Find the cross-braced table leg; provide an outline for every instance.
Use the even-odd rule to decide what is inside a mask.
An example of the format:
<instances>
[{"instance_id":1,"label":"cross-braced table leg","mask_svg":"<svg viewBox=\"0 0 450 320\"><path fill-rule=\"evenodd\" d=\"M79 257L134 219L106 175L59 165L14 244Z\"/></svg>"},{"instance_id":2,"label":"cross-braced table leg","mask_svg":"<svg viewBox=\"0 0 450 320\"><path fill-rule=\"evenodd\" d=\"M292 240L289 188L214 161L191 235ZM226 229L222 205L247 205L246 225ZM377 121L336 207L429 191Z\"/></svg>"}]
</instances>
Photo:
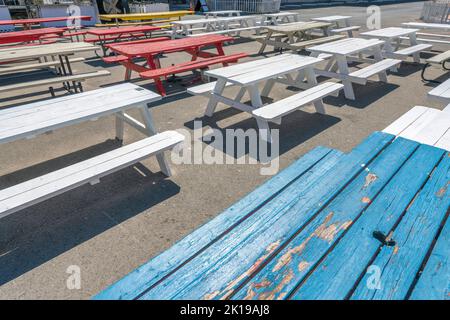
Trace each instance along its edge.
<instances>
[{"instance_id":1,"label":"cross-braced table leg","mask_svg":"<svg viewBox=\"0 0 450 320\"><path fill-rule=\"evenodd\" d=\"M149 136L155 135L157 133L155 128L153 122L152 116L149 109L148 109L147 105L143 105L140 109L141 109L141 113ZM156 157L162 172L167 176L171 176L171 171L167 161L163 152L159 152L161 153L156 154Z\"/></svg>"},{"instance_id":2,"label":"cross-braced table leg","mask_svg":"<svg viewBox=\"0 0 450 320\"><path fill-rule=\"evenodd\" d=\"M337 55L335 56L338 68L338 72L345 77L341 80L344 86L344 93L346 98L348 99L355 100L355 97L353 88L352 83L346 76L350 75L349 74L348 64L347 60L345 56Z\"/></svg>"},{"instance_id":3,"label":"cross-braced table leg","mask_svg":"<svg viewBox=\"0 0 450 320\"><path fill-rule=\"evenodd\" d=\"M217 107L218 101L215 96L216 95L222 95L223 92L227 82L225 79L221 78L220 77L217 81L215 86L209 99L205 113L205 116L212 117L216 107Z\"/></svg>"}]
</instances>

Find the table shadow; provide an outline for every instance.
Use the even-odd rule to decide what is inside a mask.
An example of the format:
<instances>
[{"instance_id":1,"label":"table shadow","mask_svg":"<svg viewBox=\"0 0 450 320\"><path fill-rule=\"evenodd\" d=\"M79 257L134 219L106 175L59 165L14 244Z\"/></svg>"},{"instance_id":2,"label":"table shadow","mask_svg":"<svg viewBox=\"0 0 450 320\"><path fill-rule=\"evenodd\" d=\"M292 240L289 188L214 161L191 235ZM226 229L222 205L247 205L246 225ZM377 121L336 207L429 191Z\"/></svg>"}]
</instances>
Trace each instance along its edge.
<instances>
[{"instance_id":1,"label":"table shadow","mask_svg":"<svg viewBox=\"0 0 450 320\"><path fill-rule=\"evenodd\" d=\"M162 174L152 172L143 165L139 163L102 178L101 183L94 185L84 185L55 197L0 219L0 286L45 263L57 256L89 240L126 220L143 212L163 201L179 193L180 187ZM4 188L55 170L113 149L118 147L119 143L109 140L103 143L5 175L0 178L0 188Z\"/></svg>"}]
</instances>

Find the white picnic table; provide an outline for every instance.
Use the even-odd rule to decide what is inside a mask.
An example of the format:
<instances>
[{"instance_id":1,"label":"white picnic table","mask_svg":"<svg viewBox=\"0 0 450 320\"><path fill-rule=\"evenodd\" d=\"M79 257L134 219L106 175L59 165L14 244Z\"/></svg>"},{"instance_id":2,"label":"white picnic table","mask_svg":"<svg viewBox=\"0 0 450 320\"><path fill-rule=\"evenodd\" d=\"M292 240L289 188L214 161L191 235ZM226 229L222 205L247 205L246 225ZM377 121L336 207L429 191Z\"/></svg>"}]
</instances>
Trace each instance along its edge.
<instances>
[{"instance_id":1,"label":"white picnic table","mask_svg":"<svg viewBox=\"0 0 450 320\"><path fill-rule=\"evenodd\" d=\"M274 46L274 49L284 48L293 49L292 45L299 42L312 39L311 32L318 29L322 32L321 36L325 37L329 35L328 30L331 24L322 22L314 22L311 21L307 22L297 22L280 25L268 26L263 27L268 31L265 37L255 39L259 42L261 42L261 47L258 53L263 53L267 45Z\"/></svg>"},{"instance_id":2,"label":"white picnic table","mask_svg":"<svg viewBox=\"0 0 450 320\"><path fill-rule=\"evenodd\" d=\"M331 16L326 16L314 18L311 18L312 22L313 21L325 22L334 24L337 30L341 30L347 32L347 33L349 37L353 37L353 30L355 30L360 27L352 27L350 22L353 16L333 15Z\"/></svg>"},{"instance_id":3,"label":"white picnic table","mask_svg":"<svg viewBox=\"0 0 450 320\"><path fill-rule=\"evenodd\" d=\"M443 110L450 113L450 79L448 79L430 91L428 92L427 96L431 99L439 101L445 104L446 106L447 107Z\"/></svg>"},{"instance_id":4,"label":"white picnic table","mask_svg":"<svg viewBox=\"0 0 450 320\"><path fill-rule=\"evenodd\" d=\"M423 29L432 29L444 31L450 31L450 24L432 23L411 22L402 23L402 25L404 25L408 27Z\"/></svg>"},{"instance_id":5,"label":"white picnic table","mask_svg":"<svg viewBox=\"0 0 450 320\"><path fill-rule=\"evenodd\" d=\"M115 115L116 121L116 138L123 142L124 126L125 122L141 132L147 137L138 141L41 176L0 191L0 218L27 207L87 183L94 184L98 183L102 177L140 161L150 156L155 155L163 173L170 176L171 172L163 152L173 147L184 139L182 135L174 131L168 131L158 134L155 128L152 117L147 104L161 99L160 95L130 83L126 83L91 91L23 105L0 110L0 144L12 142L21 139L31 139L38 135L51 133L55 130L89 121L95 121L101 117ZM125 112L133 108L139 108L144 124L133 118Z\"/></svg>"},{"instance_id":6,"label":"white picnic table","mask_svg":"<svg viewBox=\"0 0 450 320\"><path fill-rule=\"evenodd\" d=\"M259 29L261 16L254 15L245 16L213 17L207 18L186 20L174 21L172 23L171 35L173 39L179 35L184 36L192 35L194 31L201 31L206 33L210 32L219 31L233 31L233 28L237 26L236 30L237 29L254 27L253 28Z\"/></svg>"},{"instance_id":7,"label":"white picnic table","mask_svg":"<svg viewBox=\"0 0 450 320\"><path fill-rule=\"evenodd\" d=\"M349 38L341 40L331 42L308 48L312 56L318 56L321 54L331 54L332 56L324 70L318 70L317 74L327 77L340 79L344 85L344 89L345 97L354 101L355 97L352 82L365 84L368 78L377 74L381 82L387 82L386 69L401 62L400 60L388 59L383 59L381 48L385 41L374 39ZM354 72L349 72L349 63L353 61L361 61L371 63L369 66ZM373 55L373 59L364 58L363 54L369 56Z\"/></svg>"},{"instance_id":8,"label":"white picnic table","mask_svg":"<svg viewBox=\"0 0 450 320\"><path fill-rule=\"evenodd\" d=\"M332 83L317 84L316 75L314 71L314 66L323 60L318 58L293 54L282 54L272 57L248 62L222 68L206 71L205 75L218 79L213 85L212 90L205 93L200 93L198 89L204 87L205 85L187 89L190 94L204 94L208 99L205 115L211 117L218 103L222 103L255 116L263 139L270 141L268 122L281 123L281 117L309 103L313 103L318 113L326 113L321 97L338 92L342 88L342 84ZM276 82L303 89L303 91L287 98L264 106L261 96L269 96L271 90ZM225 86L238 86L240 90L235 98L227 97L224 93ZM247 104L240 102L247 91L250 95L251 104ZM260 91L259 86L264 82L264 88Z\"/></svg>"},{"instance_id":9,"label":"white picnic table","mask_svg":"<svg viewBox=\"0 0 450 320\"><path fill-rule=\"evenodd\" d=\"M265 18L264 24L272 24L277 25L281 23L298 22L300 13L287 11L281 11L283 12L273 13L268 13L263 15Z\"/></svg>"},{"instance_id":10,"label":"white picnic table","mask_svg":"<svg viewBox=\"0 0 450 320\"><path fill-rule=\"evenodd\" d=\"M436 109L422 106L416 106L410 110L382 131L390 134L419 142L419 143L434 146L445 150L450 151L450 113Z\"/></svg>"},{"instance_id":11,"label":"white picnic table","mask_svg":"<svg viewBox=\"0 0 450 320\"><path fill-rule=\"evenodd\" d=\"M37 59L44 65L55 65L54 62L59 60L58 67L57 77L53 78L56 80L57 78L68 79L64 81L65 88L69 91L71 91L70 81L73 85L73 89L77 92L78 88L82 91L81 83L76 81L81 81L85 78L107 75L109 72L105 70L100 70L92 72L75 75L73 73L71 62L83 60L85 59L76 59L72 60L68 57L78 53L97 50L101 48L90 43L80 42L71 42L69 43L59 43L43 45L18 47L16 48L6 48L0 49L0 62L5 64L25 60ZM0 91L4 91L14 87L31 86L40 81L27 81L16 85L0 86Z\"/></svg>"},{"instance_id":12,"label":"white picnic table","mask_svg":"<svg viewBox=\"0 0 450 320\"><path fill-rule=\"evenodd\" d=\"M401 47L402 41L405 37L409 39L409 46L416 46L417 44L416 33L419 29L406 28L392 27L369 31L360 34L361 37L376 39L384 40L385 42L383 49L385 55L389 57L397 57L396 51ZM414 61L418 63L420 62L419 52L414 52Z\"/></svg>"},{"instance_id":13,"label":"white picnic table","mask_svg":"<svg viewBox=\"0 0 450 320\"><path fill-rule=\"evenodd\" d=\"M206 18L212 17L216 18L220 16L240 16L242 12L243 11L237 10L223 10L219 11L213 11L205 12L204 14Z\"/></svg>"},{"instance_id":14,"label":"white picnic table","mask_svg":"<svg viewBox=\"0 0 450 320\"><path fill-rule=\"evenodd\" d=\"M440 33L428 33L418 32L416 36L424 36L427 38L417 38L418 43L435 43L439 44L450 45L450 35L446 32L450 31L450 24L436 23L431 23L411 22L407 22L402 24L403 26L426 30L430 30L441 31Z\"/></svg>"}]
</instances>

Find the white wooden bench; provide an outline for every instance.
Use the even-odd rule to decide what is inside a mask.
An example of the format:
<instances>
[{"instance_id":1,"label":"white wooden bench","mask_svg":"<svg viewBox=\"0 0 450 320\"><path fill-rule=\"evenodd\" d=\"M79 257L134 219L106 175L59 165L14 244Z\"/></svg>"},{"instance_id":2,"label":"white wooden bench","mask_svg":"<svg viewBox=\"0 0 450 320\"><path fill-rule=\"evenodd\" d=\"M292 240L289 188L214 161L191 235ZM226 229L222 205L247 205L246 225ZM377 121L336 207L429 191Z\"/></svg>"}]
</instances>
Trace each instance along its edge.
<instances>
[{"instance_id":1,"label":"white wooden bench","mask_svg":"<svg viewBox=\"0 0 450 320\"><path fill-rule=\"evenodd\" d=\"M380 61L358 70L350 73L349 77L353 83L354 82L361 84L366 84L368 79L373 76L381 73L391 68L400 64L402 60L393 59L389 59L387 58ZM380 81L386 82L387 80L380 77Z\"/></svg>"},{"instance_id":2,"label":"white wooden bench","mask_svg":"<svg viewBox=\"0 0 450 320\"><path fill-rule=\"evenodd\" d=\"M309 47L312 46L335 41L345 38L345 36L341 35L332 35L334 36L319 37L321 38L312 39L290 44L286 44L286 47L294 51L304 50L304 49Z\"/></svg>"},{"instance_id":3,"label":"white wooden bench","mask_svg":"<svg viewBox=\"0 0 450 320\"><path fill-rule=\"evenodd\" d=\"M55 84L62 83L69 92L72 92L72 86L74 92L83 91L81 84L81 82L91 78L93 78L110 75L110 72L106 70L99 70L99 71L63 76L59 76L46 79L39 80L33 81L29 81L10 85L0 86L0 92L6 92L28 88L42 86L46 86ZM54 92L53 87L49 86L49 90L52 96L55 96ZM72 85L69 84L72 83Z\"/></svg>"},{"instance_id":4,"label":"white wooden bench","mask_svg":"<svg viewBox=\"0 0 450 320\"><path fill-rule=\"evenodd\" d=\"M343 33L347 33L348 36L351 37L353 31L357 31L362 27L358 26L346 26L348 27L336 28L329 31L332 33L338 34Z\"/></svg>"},{"instance_id":5,"label":"white wooden bench","mask_svg":"<svg viewBox=\"0 0 450 320\"><path fill-rule=\"evenodd\" d=\"M252 112L258 121L273 122L279 124L281 123L281 117L297 110L304 106L312 103L314 104L318 113L326 114L322 104L316 104L314 103L329 95L336 95L343 87L343 85L339 83L329 82L324 82L294 95L257 109Z\"/></svg>"},{"instance_id":6,"label":"white wooden bench","mask_svg":"<svg viewBox=\"0 0 450 320\"><path fill-rule=\"evenodd\" d=\"M224 30L213 31L209 32L194 34L189 34L188 37L195 37L208 35L217 34L230 34L235 33L240 36L240 32L245 31L257 30L261 28L260 26L250 26L252 27L233 28L228 29Z\"/></svg>"},{"instance_id":7,"label":"white wooden bench","mask_svg":"<svg viewBox=\"0 0 450 320\"><path fill-rule=\"evenodd\" d=\"M430 49L433 46L429 44L419 44L395 51L394 54L395 57L405 57L412 56L416 59L413 60L416 62L420 62L420 55L419 57L420 52Z\"/></svg>"},{"instance_id":8,"label":"white wooden bench","mask_svg":"<svg viewBox=\"0 0 450 320\"><path fill-rule=\"evenodd\" d=\"M430 91L428 92L427 96L432 99L443 103L448 106L443 110L450 112L450 79L449 79L444 82L440 84L436 87Z\"/></svg>"},{"instance_id":9,"label":"white wooden bench","mask_svg":"<svg viewBox=\"0 0 450 320\"><path fill-rule=\"evenodd\" d=\"M0 67L0 74L4 74L9 73L25 71L29 70L42 69L53 67L57 67L61 66L61 62L57 60L53 61L43 62L38 63L28 64L23 64L11 66ZM69 60L70 63L74 63L81 62L85 60L86 59L82 57L79 57L70 59Z\"/></svg>"},{"instance_id":10,"label":"white wooden bench","mask_svg":"<svg viewBox=\"0 0 450 320\"><path fill-rule=\"evenodd\" d=\"M93 185L99 182L101 178L112 173L134 164L147 158L173 148L184 140L184 136L174 131L166 131L95 157L64 168L16 185L6 189L0 190L0 219L15 212L43 201L88 183Z\"/></svg>"},{"instance_id":11,"label":"white wooden bench","mask_svg":"<svg viewBox=\"0 0 450 320\"><path fill-rule=\"evenodd\" d=\"M41 134L53 132L54 130L88 121L94 121L104 116L116 115L116 139L123 140L125 122L149 137L95 157L0 191L0 218L24 208L45 200L87 183L93 184L98 183L100 178L138 162L155 154L162 172L168 176L172 173L164 157L164 151L171 149L184 140L184 136L172 130L157 134L147 103L162 99L159 95L130 83L126 83L105 88L33 103L12 108L0 110L0 144L11 142L22 139L31 139ZM135 107L140 110L144 124L124 112Z\"/></svg>"},{"instance_id":12,"label":"white wooden bench","mask_svg":"<svg viewBox=\"0 0 450 320\"><path fill-rule=\"evenodd\" d=\"M445 66L446 62L449 62L450 58L450 50L447 51L439 54L438 54L430 58L426 59L426 62L422 70L421 76L424 81L425 81L437 83L439 82L431 79L427 79L425 76L425 72L428 67L433 64L437 64L441 65L443 69L449 71L450 69Z\"/></svg>"},{"instance_id":13,"label":"white wooden bench","mask_svg":"<svg viewBox=\"0 0 450 320\"><path fill-rule=\"evenodd\" d=\"M215 81L211 81L213 82L210 82L192 87L187 89L187 92L193 95L198 95L207 96L211 93L215 86L217 82ZM228 82L226 85L226 87L232 86L233 84Z\"/></svg>"}]
</instances>

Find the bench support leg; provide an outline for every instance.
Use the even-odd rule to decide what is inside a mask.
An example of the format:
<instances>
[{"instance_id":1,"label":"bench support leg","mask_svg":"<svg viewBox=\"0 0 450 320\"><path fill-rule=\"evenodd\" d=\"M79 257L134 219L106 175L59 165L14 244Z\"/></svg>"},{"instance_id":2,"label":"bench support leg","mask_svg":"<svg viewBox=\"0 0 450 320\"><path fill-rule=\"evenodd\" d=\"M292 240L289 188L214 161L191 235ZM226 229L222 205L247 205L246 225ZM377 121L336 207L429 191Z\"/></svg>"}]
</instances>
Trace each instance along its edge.
<instances>
[{"instance_id":1,"label":"bench support leg","mask_svg":"<svg viewBox=\"0 0 450 320\"><path fill-rule=\"evenodd\" d=\"M268 97L275 83L275 80L273 79L269 79L264 86L262 92L261 90L261 95L265 97Z\"/></svg>"},{"instance_id":2,"label":"bench support leg","mask_svg":"<svg viewBox=\"0 0 450 320\"><path fill-rule=\"evenodd\" d=\"M257 123L258 127L258 132L262 140L268 142L272 142L271 139L270 129L269 125L267 121L256 118Z\"/></svg>"},{"instance_id":3,"label":"bench support leg","mask_svg":"<svg viewBox=\"0 0 450 320\"><path fill-rule=\"evenodd\" d=\"M122 142L124 138L124 120L118 116L116 115L115 123L116 133L116 139ZM123 112L120 113L123 115Z\"/></svg>"},{"instance_id":4,"label":"bench support leg","mask_svg":"<svg viewBox=\"0 0 450 320\"><path fill-rule=\"evenodd\" d=\"M375 49L373 53L373 56L376 62L382 61L383 59L383 57L381 51L377 49ZM378 74L379 81L386 83L388 82L387 77L386 71L383 71Z\"/></svg>"},{"instance_id":5,"label":"bench support leg","mask_svg":"<svg viewBox=\"0 0 450 320\"><path fill-rule=\"evenodd\" d=\"M147 106L145 105L141 107L141 112L147 131L149 136L156 134L156 130L154 126L152 116ZM156 157L161 170L167 177L171 176L171 171L168 163L163 152L156 154Z\"/></svg>"},{"instance_id":6,"label":"bench support leg","mask_svg":"<svg viewBox=\"0 0 450 320\"><path fill-rule=\"evenodd\" d=\"M313 86L317 85L317 81L315 73L313 69L311 68L307 68L305 71L307 82L310 87L315 87ZM322 99L320 99L313 102L313 103L317 112L321 114L326 114L325 108L323 103Z\"/></svg>"},{"instance_id":7,"label":"bench support leg","mask_svg":"<svg viewBox=\"0 0 450 320\"><path fill-rule=\"evenodd\" d=\"M213 94L211 95L206 108L205 115L211 118L217 106L218 102L219 101L215 98L214 94L218 95L222 95L224 89L226 85L226 80L225 80L221 78L217 80L216 84L212 92Z\"/></svg>"},{"instance_id":8,"label":"bench support leg","mask_svg":"<svg viewBox=\"0 0 450 320\"><path fill-rule=\"evenodd\" d=\"M235 98L235 101L240 102L242 99L246 91L246 88L244 87L242 87L239 91Z\"/></svg>"}]
</instances>

